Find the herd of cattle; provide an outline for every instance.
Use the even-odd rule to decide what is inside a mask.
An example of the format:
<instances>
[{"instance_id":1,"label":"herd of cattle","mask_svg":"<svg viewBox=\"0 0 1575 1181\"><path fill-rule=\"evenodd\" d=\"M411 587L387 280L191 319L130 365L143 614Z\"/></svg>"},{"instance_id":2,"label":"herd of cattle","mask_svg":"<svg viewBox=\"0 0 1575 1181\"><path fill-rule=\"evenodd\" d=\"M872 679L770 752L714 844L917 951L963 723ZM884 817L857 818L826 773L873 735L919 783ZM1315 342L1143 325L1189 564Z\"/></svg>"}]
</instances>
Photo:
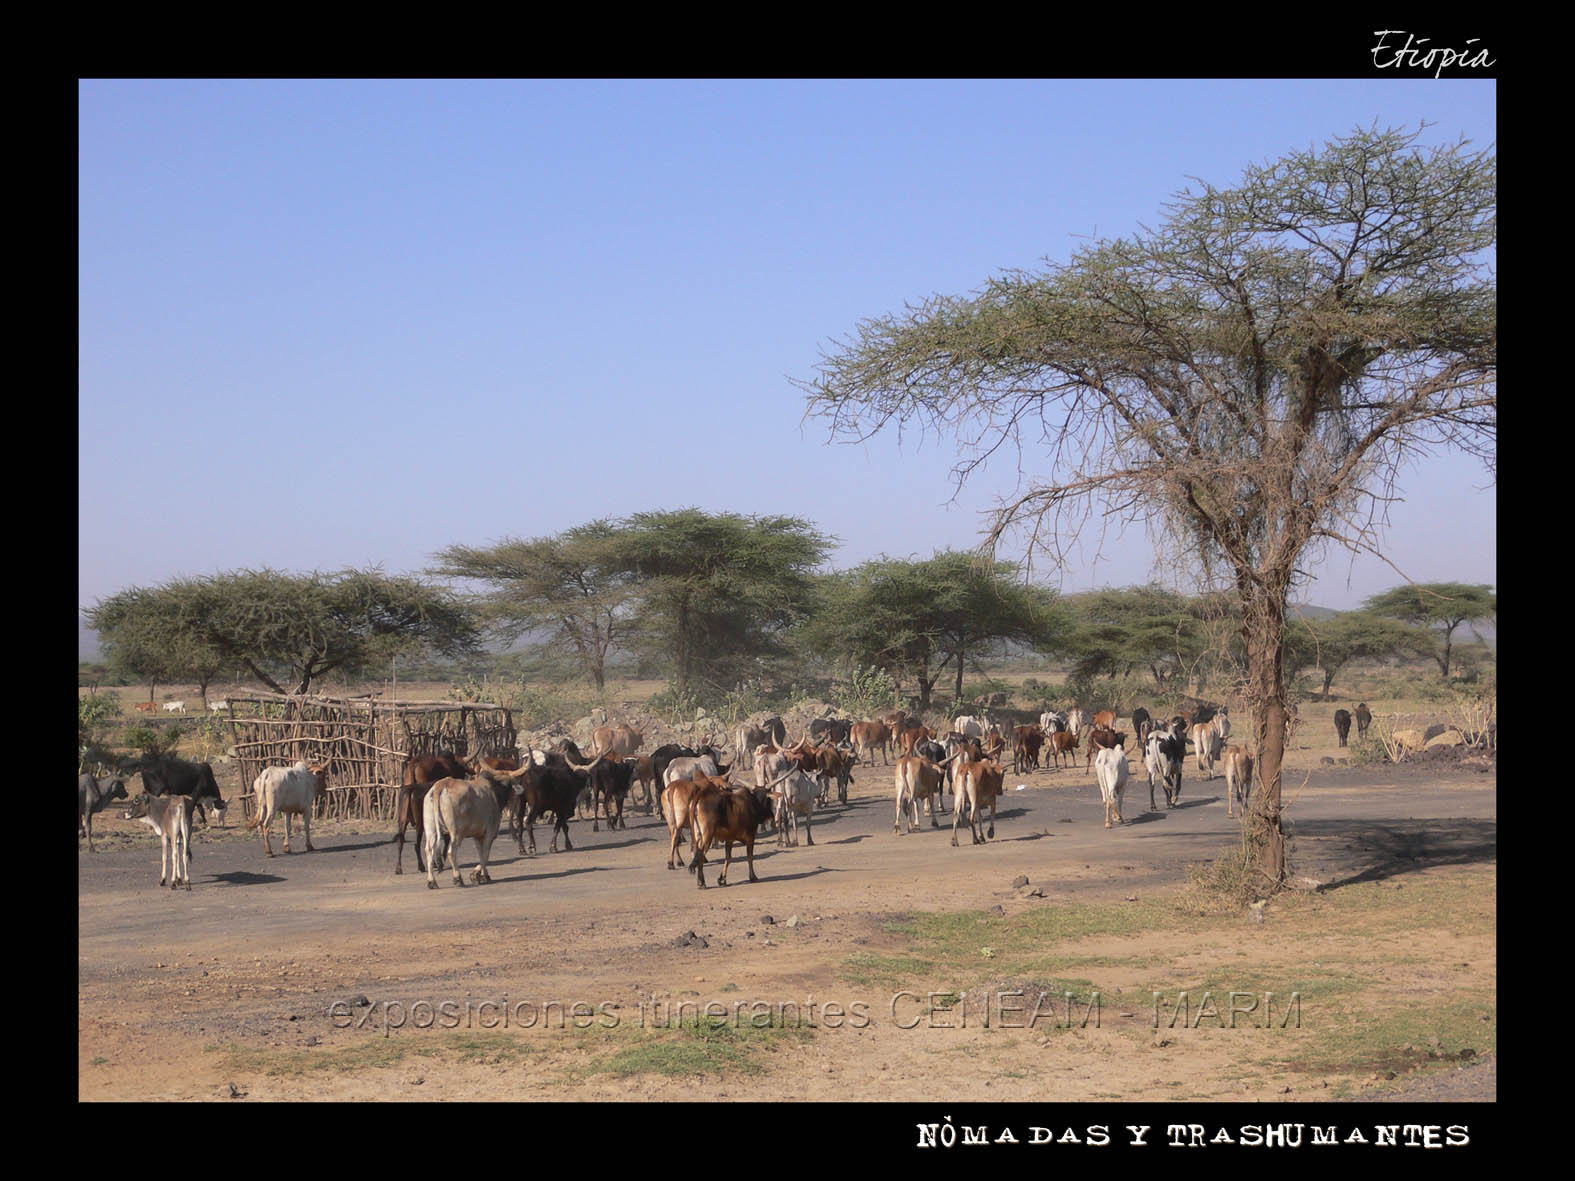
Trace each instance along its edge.
<instances>
[{"instance_id":1,"label":"herd of cattle","mask_svg":"<svg viewBox=\"0 0 1575 1181\"><path fill-rule=\"evenodd\" d=\"M642 757L643 734L625 724L596 728L588 758L570 738L547 750L526 749L524 756L463 759L442 751L409 759L395 801L396 874L401 874L406 831L413 827L417 867L437 889L436 871L449 861L459 886L458 842L474 839L479 859L471 881L490 882L486 864L506 811L519 853L536 854L535 822L550 813L554 819L549 851L572 850L567 821L588 803L594 831L624 827L624 803L636 789L647 816L659 806L669 828L668 867L684 865L680 845L688 832L693 851L689 868L704 889L706 855L718 841L725 847L718 883L725 885L735 843L744 845L751 883L755 840L762 827L774 826L780 844L796 846L801 819L806 843L813 846L812 816L835 792L846 805L855 765L873 766L876 754L894 770L896 834L921 827L921 803L938 829L947 791L952 792L952 842L965 811L975 845L994 838L996 803L1003 790L1008 745L1014 775L1043 767L1043 758L1073 767L1081 745L1102 794L1106 827L1125 823L1120 809L1131 772L1126 749L1128 732L1115 730L1116 713L1075 708L1043 713L1036 724L1005 728L988 717L959 716L943 735L902 710L864 723L819 718L792 744L780 716L737 727L731 764L714 746L665 745ZM210 766L158 755L129 761L115 777L79 776L79 829L92 852L92 816L118 799L129 801L122 818L140 820L161 837L161 885L190 889L190 834L194 816L216 812L222 825L226 806ZM1254 762L1243 745L1227 744L1231 728L1228 708L1199 707L1162 723L1137 706L1129 719L1150 788L1150 810L1157 810L1155 787L1162 787L1167 807L1178 806L1187 743L1194 747L1198 769L1209 779L1223 765L1229 814L1246 809ZM256 814L248 828L260 828L265 854L271 858L270 822L283 816L285 854L291 851L291 817L300 816L308 852L311 812L326 787L327 766L301 761L290 767L267 767L253 781ZM1334 716L1341 746L1345 745L1352 715L1341 709ZM139 772L144 793L129 800L124 780ZM1360 735L1371 722L1364 703L1355 712ZM733 782L752 773L753 786Z\"/></svg>"}]
</instances>

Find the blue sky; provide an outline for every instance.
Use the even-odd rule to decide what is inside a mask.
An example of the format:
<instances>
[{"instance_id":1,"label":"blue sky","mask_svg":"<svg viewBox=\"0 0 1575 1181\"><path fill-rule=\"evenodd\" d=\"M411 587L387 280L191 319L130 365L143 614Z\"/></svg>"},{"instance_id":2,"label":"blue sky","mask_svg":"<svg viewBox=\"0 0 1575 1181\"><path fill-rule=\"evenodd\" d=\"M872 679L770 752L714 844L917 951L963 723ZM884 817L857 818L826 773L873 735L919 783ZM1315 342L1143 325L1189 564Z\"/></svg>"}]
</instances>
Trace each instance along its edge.
<instances>
[{"instance_id":1,"label":"blue sky","mask_svg":"<svg viewBox=\"0 0 1575 1181\"><path fill-rule=\"evenodd\" d=\"M802 516L841 540L833 565L977 544L982 511L1015 486L1015 463L998 463L951 502L951 449L929 437L831 446L790 379L812 377L820 354L864 319L940 294L966 294L998 271L1065 259L1083 238L1131 234L1193 177L1230 185L1243 168L1369 125L1434 123L1429 140L1495 140L1496 82L1424 79L1376 81L92 80L79 83L79 604L179 575L261 566L300 571L380 564L390 574L422 571L443 546L550 534L597 517L682 507ZM1478 465L1444 457L1407 471L1387 535L1390 560L1415 579L1496 582L1495 492ZM1145 581L1154 573L1150 548L1137 528L1065 570L1038 573L1065 591ZM1303 598L1343 609L1401 579L1381 561L1330 554Z\"/></svg>"}]
</instances>

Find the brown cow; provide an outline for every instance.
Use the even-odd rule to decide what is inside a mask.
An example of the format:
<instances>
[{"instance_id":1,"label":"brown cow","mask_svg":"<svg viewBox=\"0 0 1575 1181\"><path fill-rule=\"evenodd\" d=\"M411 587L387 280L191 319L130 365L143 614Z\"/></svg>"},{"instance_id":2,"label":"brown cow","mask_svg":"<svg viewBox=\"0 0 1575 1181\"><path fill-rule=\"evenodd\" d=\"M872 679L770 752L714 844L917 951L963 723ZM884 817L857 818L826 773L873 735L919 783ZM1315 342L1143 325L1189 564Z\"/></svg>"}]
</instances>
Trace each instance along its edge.
<instances>
[{"instance_id":1,"label":"brown cow","mask_svg":"<svg viewBox=\"0 0 1575 1181\"><path fill-rule=\"evenodd\" d=\"M910 718L898 724L894 731L894 742L900 757L912 756L917 743L934 738L934 732L923 724L921 720Z\"/></svg>"},{"instance_id":2,"label":"brown cow","mask_svg":"<svg viewBox=\"0 0 1575 1181\"><path fill-rule=\"evenodd\" d=\"M1048 747L1055 762L1056 769L1060 769L1060 758L1062 754L1066 754L1069 760L1069 766L1075 766L1075 753L1080 741L1078 735L1070 730L1054 732L1048 735Z\"/></svg>"},{"instance_id":3,"label":"brown cow","mask_svg":"<svg viewBox=\"0 0 1575 1181\"><path fill-rule=\"evenodd\" d=\"M1251 784L1253 769L1253 760L1243 745L1233 744L1226 747L1223 752L1224 771L1227 788L1228 816L1234 817L1236 805L1240 805L1243 815L1245 815Z\"/></svg>"},{"instance_id":4,"label":"brown cow","mask_svg":"<svg viewBox=\"0 0 1575 1181\"><path fill-rule=\"evenodd\" d=\"M1019 726L1014 729L1014 773L1021 774L1032 768L1037 769L1040 764L1040 752L1045 740L1044 732L1037 724L1028 726Z\"/></svg>"},{"instance_id":5,"label":"brown cow","mask_svg":"<svg viewBox=\"0 0 1575 1181\"><path fill-rule=\"evenodd\" d=\"M669 870L685 865L678 847L681 835L687 827L693 836L693 821L692 806L696 797L705 789L729 790L732 786L726 777L713 777L697 771L692 779L677 779L667 785L661 795L661 806L670 831Z\"/></svg>"},{"instance_id":6,"label":"brown cow","mask_svg":"<svg viewBox=\"0 0 1575 1181\"><path fill-rule=\"evenodd\" d=\"M952 846L958 845L956 828L965 804L968 808L974 844L985 843L986 837L979 835L979 814L984 806L989 805L991 814L987 837L994 839L996 802L1003 789L1004 767L990 760L963 765L957 772L957 782L960 788L955 802Z\"/></svg>"},{"instance_id":7,"label":"brown cow","mask_svg":"<svg viewBox=\"0 0 1575 1181\"><path fill-rule=\"evenodd\" d=\"M643 736L641 732L625 724L597 727L592 734L592 756L597 757L612 751L621 758L633 757L643 743Z\"/></svg>"},{"instance_id":8,"label":"brown cow","mask_svg":"<svg viewBox=\"0 0 1575 1181\"><path fill-rule=\"evenodd\" d=\"M946 768L919 756L906 756L898 759L895 775L896 812L893 832L903 836L902 827L905 809L911 805L911 820L906 828L909 834L915 827L922 828L920 820L920 801L928 801L928 805L932 828L939 828L936 813L936 802L943 790Z\"/></svg>"},{"instance_id":9,"label":"brown cow","mask_svg":"<svg viewBox=\"0 0 1575 1181\"><path fill-rule=\"evenodd\" d=\"M835 780L838 786L839 803L848 803L848 787L852 782L852 771L856 758L852 753L832 746L824 746L817 749L817 764L815 775L821 786L820 804L828 803L831 782Z\"/></svg>"},{"instance_id":10,"label":"brown cow","mask_svg":"<svg viewBox=\"0 0 1575 1181\"><path fill-rule=\"evenodd\" d=\"M152 713L156 708L155 703L151 702L139 702L134 707L137 712Z\"/></svg>"},{"instance_id":11,"label":"brown cow","mask_svg":"<svg viewBox=\"0 0 1575 1181\"><path fill-rule=\"evenodd\" d=\"M877 721L853 723L850 729L851 743L863 762L873 763L873 753L878 746L881 750L883 764L889 765L889 747L891 739L891 732L883 722Z\"/></svg>"},{"instance_id":12,"label":"brown cow","mask_svg":"<svg viewBox=\"0 0 1575 1181\"><path fill-rule=\"evenodd\" d=\"M1100 749L1111 749L1119 747L1123 749L1127 736L1126 732L1118 732L1108 728L1096 727L1088 731L1089 737L1085 770L1089 767Z\"/></svg>"},{"instance_id":13,"label":"brown cow","mask_svg":"<svg viewBox=\"0 0 1575 1181\"><path fill-rule=\"evenodd\" d=\"M419 872L426 872L423 854L424 843L423 804L430 785L444 778L467 778L470 772L452 753L444 751L429 755L414 756L408 760L404 769L401 786L396 795L394 813L397 849L395 874L402 874L402 856L407 825L415 828L414 840Z\"/></svg>"},{"instance_id":14,"label":"brown cow","mask_svg":"<svg viewBox=\"0 0 1575 1181\"><path fill-rule=\"evenodd\" d=\"M1093 727L1113 730L1117 719L1116 711L1107 709L1095 712L1093 716Z\"/></svg>"},{"instance_id":15,"label":"brown cow","mask_svg":"<svg viewBox=\"0 0 1575 1181\"><path fill-rule=\"evenodd\" d=\"M705 854L718 839L725 843L724 863L717 882L725 887L733 843L742 842L746 846L749 880L752 884L759 881L753 867L753 855L756 833L761 823L772 815L772 804L769 789L739 787L726 790L703 789L690 803L694 840L694 849L690 868L696 875L698 888L705 889L704 874Z\"/></svg>"}]
</instances>

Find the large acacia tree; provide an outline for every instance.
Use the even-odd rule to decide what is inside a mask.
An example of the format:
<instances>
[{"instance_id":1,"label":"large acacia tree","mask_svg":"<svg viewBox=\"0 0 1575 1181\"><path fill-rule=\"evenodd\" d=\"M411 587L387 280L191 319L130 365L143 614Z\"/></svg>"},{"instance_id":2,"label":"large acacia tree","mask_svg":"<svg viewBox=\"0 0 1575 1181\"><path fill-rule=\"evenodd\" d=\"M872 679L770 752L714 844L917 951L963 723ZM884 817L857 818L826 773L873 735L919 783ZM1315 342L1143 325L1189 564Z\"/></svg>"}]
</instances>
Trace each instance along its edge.
<instances>
[{"instance_id":1,"label":"large acacia tree","mask_svg":"<svg viewBox=\"0 0 1575 1181\"><path fill-rule=\"evenodd\" d=\"M1488 584L1428 583L1397 586L1367 599L1363 608L1371 613L1437 631L1442 637L1437 649L1433 654L1445 679L1449 678L1454 633L1461 624L1496 617L1496 595Z\"/></svg>"},{"instance_id":2,"label":"large acacia tree","mask_svg":"<svg viewBox=\"0 0 1575 1181\"><path fill-rule=\"evenodd\" d=\"M1142 517L1166 540L1179 538L1207 584L1218 578L1237 596L1247 667L1247 692L1262 784L1247 824L1252 863L1276 886L1286 875L1280 812L1286 710L1283 650L1288 595L1310 551L1331 543L1378 553L1385 506L1402 463L1439 447L1460 450L1493 467L1496 432L1496 158L1465 144L1420 148L1420 132L1374 128L1246 170L1239 184L1225 189L1201 181L1177 194L1158 227L1089 246L1037 273L1005 273L967 297L941 297L863 323L824 357L817 376L804 382L810 415L826 418L833 438L862 439L888 426L913 422L960 440L959 482L1005 446L1043 457L1025 492L999 505L984 544L992 553L1009 535L1024 535L1029 552L1060 559L1059 539L1076 537L1095 510Z\"/></svg>"},{"instance_id":3,"label":"large acacia tree","mask_svg":"<svg viewBox=\"0 0 1575 1181\"><path fill-rule=\"evenodd\" d=\"M608 654L628 638L630 600L635 592L633 577L618 547L618 527L608 520L596 520L556 535L528 540L507 539L487 548L453 544L439 553L439 574L481 581L490 588L477 604L483 619L501 635L512 640L530 631L548 644L572 654L574 663L600 693L604 688Z\"/></svg>"},{"instance_id":4,"label":"large acacia tree","mask_svg":"<svg viewBox=\"0 0 1575 1181\"><path fill-rule=\"evenodd\" d=\"M670 662L675 690L685 694L698 677L726 687L766 659L783 653L785 632L806 613L812 598L812 571L824 561L832 541L806 520L784 516L747 516L688 509L637 513L619 522L613 545L618 565L636 581L639 593L632 627L645 647Z\"/></svg>"},{"instance_id":5,"label":"large acacia tree","mask_svg":"<svg viewBox=\"0 0 1575 1181\"><path fill-rule=\"evenodd\" d=\"M447 592L412 579L386 576L375 570L347 570L332 574L293 575L268 569L173 580L151 590L136 587L101 601L85 614L113 652L123 637L139 637L150 613L157 611L170 641L217 654L227 668L243 669L275 692L286 692L278 678L295 683L295 693L306 693L315 680L332 671L353 674L380 669L392 656L428 650L449 658L475 651L476 627L469 611Z\"/></svg>"},{"instance_id":6,"label":"large acacia tree","mask_svg":"<svg viewBox=\"0 0 1575 1181\"><path fill-rule=\"evenodd\" d=\"M1070 627L1067 615L1048 590L1016 581L1016 567L1004 562L986 563L967 553L946 550L926 560L877 559L846 573L828 577L822 585L821 608L804 628L801 639L815 649L856 666L874 665L916 682L921 709L928 709L935 684L949 669L954 681L954 700L961 700L965 662L983 649L1009 640L1049 651L1062 644Z\"/></svg>"}]
</instances>

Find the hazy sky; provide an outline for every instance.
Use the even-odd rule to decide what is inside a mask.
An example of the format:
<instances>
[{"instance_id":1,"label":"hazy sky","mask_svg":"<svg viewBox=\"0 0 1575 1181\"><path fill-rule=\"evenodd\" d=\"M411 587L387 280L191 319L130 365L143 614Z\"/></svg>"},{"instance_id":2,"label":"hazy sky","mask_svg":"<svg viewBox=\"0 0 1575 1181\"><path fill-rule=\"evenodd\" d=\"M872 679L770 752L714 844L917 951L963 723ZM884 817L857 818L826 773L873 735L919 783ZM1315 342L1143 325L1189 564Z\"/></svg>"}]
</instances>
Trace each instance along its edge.
<instances>
[{"instance_id":1,"label":"hazy sky","mask_svg":"<svg viewBox=\"0 0 1575 1181\"><path fill-rule=\"evenodd\" d=\"M443 546L550 534L597 517L683 507L802 516L840 539L833 565L977 545L982 511L1016 485L1015 461L998 462L950 503L952 450L929 437L832 446L793 385L860 321L939 294L967 294L996 272L1064 260L1083 238L1131 234L1193 177L1233 185L1244 168L1367 126L1432 124L1429 141L1495 140L1496 82L1422 79L1370 81L896 81L84 81L80 95L79 604L178 575L265 566L293 571L379 565L392 574L421 571ZM1387 535L1391 560L1418 581L1496 582L1495 492L1478 464L1441 458L1407 471ZM1065 591L1146 581L1153 572L1151 548L1138 528L1105 543L1105 560L1040 574ZM1343 609L1401 579L1381 562L1331 554L1304 600Z\"/></svg>"}]
</instances>

